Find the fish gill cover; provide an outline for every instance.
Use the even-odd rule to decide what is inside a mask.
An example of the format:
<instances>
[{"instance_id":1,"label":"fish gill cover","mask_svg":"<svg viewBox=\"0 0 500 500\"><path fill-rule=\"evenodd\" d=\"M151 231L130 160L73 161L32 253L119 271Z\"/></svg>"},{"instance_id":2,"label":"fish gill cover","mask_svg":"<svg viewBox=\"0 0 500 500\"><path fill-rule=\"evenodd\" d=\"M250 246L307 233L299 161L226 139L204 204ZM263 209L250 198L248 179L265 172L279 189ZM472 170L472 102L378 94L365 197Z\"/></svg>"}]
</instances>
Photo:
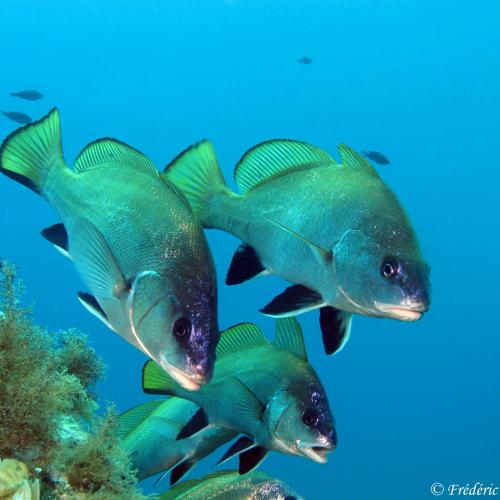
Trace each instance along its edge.
<instances>
[{"instance_id":1,"label":"fish gill cover","mask_svg":"<svg viewBox=\"0 0 500 500\"><path fill-rule=\"evenodd\" d=\"M3 262L0 279L0 395L0 473L10 467L15 471L25 471L24 475L5 473L1 484L3 491L15 493L27 481L39 485L42 499L60 498L117 499L145 499L136 486L136 478L130 467L127 455L121 446L117 433L117 422L113 407L108 407L104 416L97 416L95 384L103 376L104 366L103 361L88 344L85 335L75 330L52 333L35 324L31 318L32 309L22 306L21 300L23 285L16 277L15 267L8 262ZM37 489L33 486L29 498L37 498Z\"/></svg>"}]
</instances>

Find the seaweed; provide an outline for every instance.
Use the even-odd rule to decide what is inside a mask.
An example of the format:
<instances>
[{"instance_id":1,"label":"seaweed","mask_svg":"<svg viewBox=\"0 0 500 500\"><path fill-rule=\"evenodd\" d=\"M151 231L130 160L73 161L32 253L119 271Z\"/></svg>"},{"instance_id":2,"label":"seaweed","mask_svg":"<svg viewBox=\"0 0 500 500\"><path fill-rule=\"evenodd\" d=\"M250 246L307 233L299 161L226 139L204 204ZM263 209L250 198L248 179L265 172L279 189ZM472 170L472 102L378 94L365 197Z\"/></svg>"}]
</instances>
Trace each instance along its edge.
<instances>
[{"instance_id":1,"label":"seaweed","mask_svg":"<svg viewBox=\"0 0 500 500\"><path fill-rule=\"evenodd\" d=\"M0 459L14 459L25 463L32 475L40 477L43 498L49 498L129 499L133 500L145 498L137 487L137 481L118 437L116 418L112 408L102 417L96 416L97 404L96 384L103 376L104 362L88 344L87 337L75 329L52 334L33 323L30 308L22 307L21 298L24 288L16 276L16 268L4 260L0 269Z\"/></svg>"}]
</instances>

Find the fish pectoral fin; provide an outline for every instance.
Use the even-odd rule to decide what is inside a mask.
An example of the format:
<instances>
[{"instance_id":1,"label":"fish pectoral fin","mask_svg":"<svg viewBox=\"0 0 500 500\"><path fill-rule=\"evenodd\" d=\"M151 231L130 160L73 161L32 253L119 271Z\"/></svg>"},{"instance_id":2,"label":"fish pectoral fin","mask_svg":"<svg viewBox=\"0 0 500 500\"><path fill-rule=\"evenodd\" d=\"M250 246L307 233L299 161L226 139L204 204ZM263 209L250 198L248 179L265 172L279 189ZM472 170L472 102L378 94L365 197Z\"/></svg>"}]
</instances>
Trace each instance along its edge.
<instances>
[{"instance_id":1,"label":"fish pectoral fin","mask_svg":"<svg viewBox=\"0 0 500 500\"><path fill-rule=\"evenodd\" d=\"M328 263L332 260L334 256L332 251L323 248L297 232L286 226L266 216L262 215L262 217L272 224L296 238L303 242L306 246L307 245L312 252L314 256L321 265Z\"/></svg>"},{"instance_id":2,"label":"fish pectoral fin","mask_svg":"<svg viewBox=\"0 0 500 500\"><path fill-rule=\"evenodd\" d=\"M264 314L273 317L284 317L297 315L317 308L323 307L325 303L320 294L302 285L294 285L289 287L281 294L277 296L269 303L259 311Z\"/></svg>"},{"instance_id":3,"label":"fish pectoral fin","mask_svg":"<svg viewBox=\"0 0 500 500\"><path fill-rule=\"evenodd\" d=\"M200 408L196 412L193 416L184 426L181 430L176 437L176 441L188 438L200 431L209 425L208 418L204 410Z\"/></svg>"},{"instance_id":4,"label":"fish pectoral fin","mask_svg":"<svg viewBox=\"0 0 500 500\"><path fill-rule=\"evenodd\" d=\"M93 315L105 324L111 330L115 331L108 318L106 314L99 304L94 296L88 293L82 292L78 292L78 299L83 306Z\"/></svg>"},{"instance_id":5,"label":"fish pectoral fin","mask_svg":"<svg viewBox=\"0 0 500 500\"><path fill-rule=\"evenodd\" d=\"M265 274L267 273L259 258L255 250L252 246L243 243L238 248L233 256L226 278L225 284L232 285L239 284Z\"/></svg>"},{"instance_id":6,"label":"fish pectoral fin","mask_svg":"<svg viewBox=\"0 0 500 500\"><path fill-rule=\"evenodd\" d=\"M345 345L349 338L352 321L352 314L344 311L342 311L330 306L325 306L320 309L320 325L322 333L324 348L327 355L331 355L339 352Z\"/></svg>"},{"instance_id":7,"label":"fish pectoral fin","mask_svg":"<svg viewBox=\"0 0 500 500\"><path fill-rule=\"evenodd\" d=\"M302 329L296 318L292 317L286 318L279 318L276 322L275 337L272 343L276 348L285 350L293 353L305 361L308 361L307 353Z\"/></svg>"},{"instance_id":8,"label":"fish pectoral fin","mask_svg":"<svg viewBox=\"0 0 500 500\"><path fill-rule=\"evenodd\" d=\"M194 460L189 460L189 459L181 462L177 465L171 470L170 481L170 486L173 486L192 469L197 462Z\"/></svg>"},{"instance_id":9,"label":"fish pectoral fin","mask_svg":"<svg viewBox=\"0 0 500 500\"><path fill-rule=\"evenodd\" d=\"M219 459L216 465L220 465L224 463L233 457L255 446L254 440L246 436L241 436L238 440L233 443L226 451L223 456Z\"/></svg>"},{"instance_id":10,"label":"fish pectoral fin","mask_svg":"<svg viewBox=\"0 0 500 500\"><path fill-rule=\"evenodd\" d=\"M90 222L84 219L78 219L74 222L69 243L69 251L82 278L89 288L97 297L111 299L120 299L129 291L129 287L108 243L100 231Z\"/></svg>"},{"instance_id":11,"label":"fish pectoral fin","mask_svg":"<svg viewBox=\"0 0 500 500\"><path fill-rule=\"evenodd\" d=\"M68 235L65 227L63 223L58 223L42 230L41 235L48 241L53 244L55 248L65 256L71 259L68 249Z\"/></svg>"},{"instance_id":12,"label":"fish pectoral fin","mask_svg":"<svg viewBox=\"0 0 500 500\"><path fill-rule=\"evenodd\" d=\"M166 401L162 400L155 400L132 408L119 415L118 420L118 436L123 440L152 414L156 410Z\"/></svg>"},{"instance_id":13,"label":"fish pectoral fin","mask_svg":"<svg viewBox=\"0 0 500 500\"><path fill-rule=\"evenodd\" d=\"M245 474L253 470L266 458L270 451L261 446L256 446L246 451L245 451L239 455L239 474Z\"/></svg>"},{"instance_id":14,"label":"fish pectoral fin","mask_svg":"<svg viewBox=\"0 0 500 500\"><path fill-rule=\"evenodd\" d=\"M245 384L235 377L231 377L227 382L225 392L227 400L230 401L238 418L247 423L246 427L253 427L261 422L263 414L265 410L265 406L249 388Z\"/></svg>"},{"instance_id":15,"label":"fish pectoral fin","mask_svg":"<svg viewBox=\"0 0 500 500\"><path fill-rule=\"evenodd\" d=\"M142 372L142 383L143 391L148 394L152 394L175 395L179 388L179 386L176 381L167 374L155 361L150 360L145 363Z\"/></svg>"}]
</instances>

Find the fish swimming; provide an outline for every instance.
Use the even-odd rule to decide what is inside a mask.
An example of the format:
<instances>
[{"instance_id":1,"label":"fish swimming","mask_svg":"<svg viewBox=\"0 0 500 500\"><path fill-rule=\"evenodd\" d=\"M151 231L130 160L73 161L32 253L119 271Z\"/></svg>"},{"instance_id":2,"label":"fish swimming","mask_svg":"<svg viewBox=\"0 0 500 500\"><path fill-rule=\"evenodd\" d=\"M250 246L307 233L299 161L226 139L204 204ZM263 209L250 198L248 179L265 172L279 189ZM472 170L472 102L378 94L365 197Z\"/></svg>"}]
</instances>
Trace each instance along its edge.
<instances>
[{"instance_id":1,"label":"fish swimming","mask_svg":"<svg viewBox=\"0 0 500 500\"><path fill-rule=\"evenodd\" d=\"M101 139L90 144L78 155L72 171L64 162L61 143L59 115L55 109L42 120L12 133L4 142L0 151L0 172L39 193L58 213L63 222L44 230L41 234L72 260L91 293L79 293L79 299L86 308L131 344L156 361L184 387L194 391L211 378L218 338L216 281L212 258L202 230L183 196L160 175L150 160L139 151L113 139Z\"/></svg>"},{"instance_id":2,"label":"fish swimming","mask_svg":"<svg viewBox=\"0 0 500 500\"><path fill-rule=\"evenodd\" d=\"M38 100L42 98L43 98L43 94L35 90L22 90L24 91L14 92L10 94L11 96L20 98L25 100L34 101Z\"/></svg>"},{"instance_id":3,"label":"fish swimming","mask_svg":"<svg viewBox=\"0 0 500 500\"><path fill-rule=\"evenodd\" d=\"M387 165L390 163L388 158L381 153L376 151L362 151L363 156L364 156L369 159L380 165Z\"/></svg>"},{"instance_id":4,"label":"fish swimming","mask_svg":"<svg viewBox=\"0 0 500 500\"><path fill-rule=\"evenodd\" d=\"M381 179L367 160L345 145L338 147L342 162L338 163L327 153L316 147L298 141L274 140L255 146L241 158L235 169L235 180L242 194L235 194L225 184L212 147L208 141L203 141L190 148L172 165L167 166L164 173L187 197L204 227L221 229L234 235L244 242L235 253L226 278L227 285L238 284L259 276L275 274L294 284L260 310L269 316L284 317L320 308L320 322L325 350L329 355L339 351L345 344L349 336L352 314L391 318L406 321L417 321L430 306L429 268L423 258L417 238L409 219L395 195Z\"/></svg>"},{"instance_id":5,"label":"fish swimming","mask_svg":"<svg viewBox=\"0 0 500 500\"><path fill-rule=\"evenodd\" d=\"M2 114L11 120L17 123L25 125L28 124L32 123L32 118L28 115L20 112L8 111L0 111Z\"/></svg>"},{"instance_id":6,"label":"fish swimming","mask_svg":"<svg viewBox=\"0 0 500 500\"><path fill-rule=\"evenodd\" d=\"M312 59L306 56L296 60L298 61L297 62L301 63L299 64L309 65L313 62Z\"/></svg>"},{"instance_id":7,"label":"fish swimming","mask_svg":"<svg viewBox=\"0 0 500 500\"><path fill-rule=\"evenodd\" d=\"M259 471L254 471L244 476L239 475L237 471L220 471L208 475L201 479L185 481L159 496L159 500L247 500L251 499L258 500L304 500L296 492L283 482Z\"/></svg>"},{"instance_id":8,"label":"fish swimming","mask_svg":"<svg viewBox=\"0 0 500 500\"><path fill-rule=\"evenodd\" d=\"M198 405L200 409L179 434L178 439L183 439L211 425L219 425L245 435L230 447L218 463L223 463L234 455L239 455L241 474L251 471L273 450L292 455L302 456L319 463L327 463L327 453L336 448L336 435L333 419L325 390L313 368L308 362L302 331L295 318L277 319L275 339L270 344L256 325L247 323L240 324L222 333L217 349L217 359L213 381L194 392L185 390L181 387L152 361L147 362L143 370L143 389L146 393L171 395L187 399Z\"/></svg>"},{"instance_id":9,"label":"fish swimming","mask_svg":"<svg viewBox=\"0 0 500 500\"><path fill-rule=\"evenodd\" d=\"M197 462L237 436L234 431L217 426L209 426L187 438L176 440L177 436L198 411L199 407L190 401L178 398L170 398L166 400L152 401L129 410L119 416L120 434L124 447L130 456L132 468L137 470L137 477L139 481L158 473L171 470L170 482L171 486L177 482L195 466Z\"/></svg>"}]
</instances>

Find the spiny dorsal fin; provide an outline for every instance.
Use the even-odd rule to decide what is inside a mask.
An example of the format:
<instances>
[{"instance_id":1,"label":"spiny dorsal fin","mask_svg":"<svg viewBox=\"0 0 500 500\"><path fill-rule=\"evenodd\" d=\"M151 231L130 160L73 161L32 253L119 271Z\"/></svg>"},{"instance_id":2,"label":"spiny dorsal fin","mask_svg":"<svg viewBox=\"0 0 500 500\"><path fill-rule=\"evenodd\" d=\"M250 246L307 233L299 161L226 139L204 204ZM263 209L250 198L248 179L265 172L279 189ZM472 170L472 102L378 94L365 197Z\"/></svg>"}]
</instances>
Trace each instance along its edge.
<instances>
[{"instance_id":1,"label":"spiny dorsal fin","mask_svg":"<svg viewBox=\"0 0 500 500\"><path fill-rule=\"evenodd\" d=\"M232 475L239 475L238 471L234 470L221 470L223 471L218 471L210 473L204 476L203 480L209 480Z\"/></svg>"},{"instance_id":2,"label":"spiny dorsal fin","mask_svg":"<svg viewBox=\"0 0 500 500\"><path fill-rule=\"evenodd\" d=\"M114 139L108 138L104 138L90 143L79 154L74 163L74 168L75 172L80 173L108 166L117 166L130 167L151 173L157 176L158 172L153 163L142 153L134 148Z\"/></svg>"},{"instance_id":3,"label":"spiny dorsal fin","mask_svg":"<svg viewBox=\"0 0 500 500\"><path fill-rule=\"evenodd\" d=\"M254 345L268 344L267 339L257 325L250 323L242 323L234 326L223 332L222 332L216 351L216 356L219 357L237 352L241 349Z\"/></svg>"},{"instance_id":4,"label":"spiny dorsal fin","mask_svg":"<svg viewBox=\"0 0 500 500\"><path fill-rule=\"evenodd\" d=\"M345 144L341 144L338 149L343 165L348 168L354 168L360 170L365 171L378 178L378 174L372 166L368 160L359 154L354 150Z\"/></svg>"},{"instance_id":5,"label":"spiny dorsal fin","mask_svg":"<svg viewBox=\"0 0 500 500\"><path fill-rule=\"evenodd\" d=\"M308 361L306 348L303 333L300 325L296 318L292 317L285 318L277 318L276 325L275 337L272 343L275 347L292 352L305 361Z\"/></svg>"},{"instance_id":6,"label":"spiny dorsal fin","mask_svg":"<svg viewBox=\"0 0 500 500\"><path fill-rule=\"evenodd\" d=\"M164 400L156 400L135 407L128 410L118 417L119 427L118 434L120 439L124 439L142 423L158 408L166 401Z\"/></svg>"},{"instance_id":7,"label":"spiny dorsal fin","mask_svg":"<svg viewBox=\"0 0 500 500\"><path fill-rule=\"evenodd\" d=\"M260 144L246 152L235 167L234 178L241 191L245 193L269 179L282 175L291 171L312 168L321 164L332 164L336 163L329 154L317 147L302 142L289 140L272 140Z\"/></svg>"},{"instance_id":8,"label":"spiny dorsal fin","mask_svg":"<svg viewBox=\"0 0 500 500\"><path fill-rule=\"evenodd\" d=\"M185 495L192 489L204 481L201 479L192 479L183 482L180 484L172 487L167 491L159 496L159 500L173 500Z\"/></svg>"}]
</instances>

